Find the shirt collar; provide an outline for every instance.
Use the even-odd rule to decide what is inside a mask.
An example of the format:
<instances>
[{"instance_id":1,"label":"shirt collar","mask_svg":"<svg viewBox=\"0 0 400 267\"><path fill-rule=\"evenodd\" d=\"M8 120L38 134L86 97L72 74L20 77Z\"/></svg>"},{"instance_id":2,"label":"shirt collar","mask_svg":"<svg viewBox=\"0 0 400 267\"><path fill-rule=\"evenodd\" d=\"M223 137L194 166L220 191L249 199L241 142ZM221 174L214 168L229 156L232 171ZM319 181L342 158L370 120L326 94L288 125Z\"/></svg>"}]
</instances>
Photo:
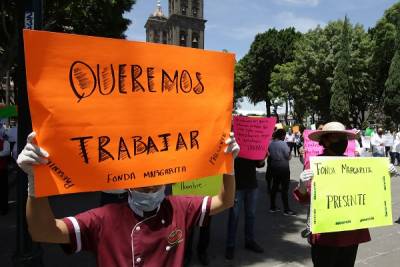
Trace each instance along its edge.
<instances>
[{"instance_id":1,"label":"shirt collar","mask_svg":"<svg viewBox=\"0 0 400 267\"><path fill-rule=\"evenodd\" d=\"M134 214L135 214L140 217L143 218L149 217L154 215L157 214L160 208L161 204L159 204L156 210L148 212L145 212L134 207L133 206L131 210L133 210Z\"/></svg>"}]
</instances>

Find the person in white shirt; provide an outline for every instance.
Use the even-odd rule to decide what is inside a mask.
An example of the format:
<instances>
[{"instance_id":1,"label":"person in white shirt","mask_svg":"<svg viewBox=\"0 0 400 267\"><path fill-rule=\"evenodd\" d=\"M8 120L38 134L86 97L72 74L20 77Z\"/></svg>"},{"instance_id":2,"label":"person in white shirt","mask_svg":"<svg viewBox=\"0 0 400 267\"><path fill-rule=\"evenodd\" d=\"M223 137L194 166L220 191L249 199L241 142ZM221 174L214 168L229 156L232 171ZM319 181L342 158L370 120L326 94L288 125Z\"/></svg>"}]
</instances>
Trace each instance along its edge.
<instances>
[{"instance_id":1,"label":"person in white shirt","mask_svg":"<svg viewBox=\"0 0 400 267\"><path fill-rule=\"evenodd\" d=\"M371 139L372 153L373 157L385 157L385 146L383 140L383 133L384 133L382 128L378 128L377 134L374 134Z\"/></svg>"},{"instance_id":2,"label":"person in white shirt","mask_svg":"<svg viewBox=\"0 0 400 267\"><path fill-rule=\"evenodd\" d=\"M395 139L393 145L392 145L390 153L391 161L392 164L396 164L395 163L397 159L397 164L395 165L399 166L400 164L400 132L399 132L395 135Z\"/></svg>"},{"instance_id":3,"label":"person in white shirt","mask_svg":"<svg viewBox=\"0 0 400 267\"><path fill-rule=\"evenodd\" d=\"M285 142L286 142L288 146L290 151L290 156L292 152L292 151L295 147L295 135L290 129L288 133L287 131L285 138ZM295 151L295 157L296 155L296 149Z\"/></svg>"}]
</instances>

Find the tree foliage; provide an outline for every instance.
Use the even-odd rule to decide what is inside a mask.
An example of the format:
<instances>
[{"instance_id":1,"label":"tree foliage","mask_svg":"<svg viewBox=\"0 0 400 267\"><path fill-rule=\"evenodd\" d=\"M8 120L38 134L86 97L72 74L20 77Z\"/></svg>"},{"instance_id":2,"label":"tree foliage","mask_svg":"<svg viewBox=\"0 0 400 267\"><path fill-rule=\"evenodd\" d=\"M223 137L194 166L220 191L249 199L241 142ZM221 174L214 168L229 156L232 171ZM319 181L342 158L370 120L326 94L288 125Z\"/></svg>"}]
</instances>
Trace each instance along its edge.
<instances>
[{"instance_id":1,"label":"tree foliage","mask_svg":"<svg viewBox=\"0 0 400 267\"><path fill-rule=\"evenodd\" d=\"M129 19L123 18L123 13L131 9L136 0L86 0L88 1L80 0L51 0L43 0L43 29L49 31L73 33L98 36L118 38L125 38L124 33L130 23ZM17 6L18 0L12 0L8 1L1 1L0 8L0 17L1 21L0 34L0 77L4 77L5 71L12 71L16 64L17 49L19 40L18 33L19 26L23 18L18 17L19 13Z\"/></svg>"},{"instance_id":2,"label":"tree foliage","mask_svg":"<svg viewBox=\"0 0 400 267\"><path fill-rule=\"evenodd\" d=\"M67 32L88 35L117 38L125 38L124 33L130 23L130 20L123 17L123 13L130 11L132 6L137 1L133 0L76 0L72 1L68 0L60 0L56 1L50 0L45 0L44 5L43 28L46 30L58 32Z\"/></svg>"},{"instance_id":3,"label":"tree foliage","mask_svg":"<svg viewBox=\"0 0 400 267\"><path fill-rule=\"evenodd\" d=\"M377 119L377 123L391 120L399 123L400 118L399 111L400 101L398 97L399 93L399 40L396 46L396 28L400 20L400 1L386 10L384 16L377 22L376 26L366 32L360 24L351 25L346 17L345 21L338 20L330 22L324 27L319 26L300 36L289 38L282 37L285 30L279 31L272 29L257 35L251 46L248 54L242 59L238 86L241 90L242 95L246 95L255 103L263 100L267 101L267 113L271 105L276 109L277 105L285 102L294 105L293 112L294 118L300 122L307 116L317 117L322 120L327 121L334 119L343 121L354 127L360 127L370 120Z\"/></svg>"},{"instance_id":4,"label":"tree foliage","mask_svg":"<svg viewBox=\"0 0 400 267\"><path fill-rule=\"evenodd\" d=\"M350 46L351 38L349 30L350 25L347 17L345 17L342 28L340 44L340 49L337 54L337 63L334 72L333 82L331 90L332 92L332 96L330 102L331 116L333 120L341 122L347 125L349 121L349 108L350 100L349 102L350 84L349 80L350 76Z\"/></svg>"},{"instance_id":5,"label":"tree foliage","mask_svg":"<svg viewBox=\"0 0 400 267\"><path fill-rule=\"evenodd\" d=\"M303 36L296 45L294 61L294 68L292 68L294 80L293 91L295 106L301 106L305 107L309 114L315 114L327 121L330 117L330 109L331 89L333 78L333 74L336 64L336 55L339 50L339 39L341 28L341 22L333 22L328 24L325 28L318 27L310 31Z\"/></svg>"},{"instance_id":6,"label":"tree foliage","mask_svg":"<svg viewBox=\"0 0 400 267\"><path fill-rule=\"evenodd\" d=\"M391 120L398 124L400 123L400 19L397 23L397 28L396 49L395 54L391 62L391 65L389 71L388 78L385 83L384 105L384 109L386 114L391 117Z\"/></svg>"},{"instance_id":7,"label":"tree foliage","mask_svg":"<svg viewBox=\"0 0 400 267\"><path fill-rule=\"evenodd\" d=\"M376 111L380 111L383 103L383 94L385 90L385 84L388 77L390 65L395 53L396 23L400 17L400 1L385 11L384 16L377 22L376 26L369 31L371 37L373 41L373 48L370 74L373 79L374 93L374 102L375 104L373 108Z\"/></svg>"},{"instance_id":8,"label":"tree foliage","mask_svg":"<svg viewBox=\"0 0 400 267\"><path fill-rule=\"evenodd\" d=\"M0 78L5 77L5 72L11 69L12 65L15 64L17 54L18 32L18 14L17 5L16 1L1 1L0 6L0 63Z\"/></svg>"},{"instance_id":9,"label":"tree foliage","mask_svg":"<svg viewBox=\"0 0 400 267\"><path fill-rule=\"evenodd\" d=\"M243 73L241 76L242 80L237 83L244 94L248 96L251 102L256 103L262 101L266 101L267 115L270 115L270 107L272 103L268 93L270 89L269 86L272 72L275 66L276 65L291 61L293 60L294 43L301 35L300 33L296 32L294 28L290 28L279 31L273 28L261 34L257 34L252 44L248 53L238 64L241 64Z\"/></svg>"},{"instance_id":10,"label":"tree foliage","mask_svg":"<svg viewBox=\"0 0 400 267\"><path fill-rule=\"evenodd\" d=\"M242 99L245 95L246 87L245 81L247 81L248 80L246 71L245 70L246 60L246 56L235 65L234 87L234 101L235 109L239 107L242 100Z\"/></svg>"},{"instance_id":11,"label":"tree foliage","mask_svg":"<svg viewBox=\"0 0 400 267\"><path fill-rule=\"evenodd\" d=\"M276 65L273 72L271 73L271 77L269 97L272 101L274 105L275 113L277 113L277 109L276 105L279 104L285 103L286 107L290 106L295 96L295 93L293 89L295 79L294 74L294 70L295 66L293 61L284 64ZM297 108L299 106L295 106L294 117L297 119L303 115L302 111ZM286 108L285 117L286 123L288 123L288 108Z\"/></svg>"},{"instance_id":12,"label":"tree foliage","mask_svg":"<svg viewBox=\"0 0 400 267\"><path fill-rule=\"evenodd\" d=\"M361 25L352 26L349 22L346 26L341 20L331 22L323 28L318 27L305 34L295 43L294 60L281 66L277 66L271 76L272 93L276 96L286 95L294 102L294 116L299 123L307 115L317 115L321 119L327 121L335 119L346 122L353 118L353 125L361 125L359 117L363 117L367 109L371 93L371 79L368 74L371 57L371 40ZM342 110L341 116L337 118L338 110Z\"/></svg>"}]
</instances>

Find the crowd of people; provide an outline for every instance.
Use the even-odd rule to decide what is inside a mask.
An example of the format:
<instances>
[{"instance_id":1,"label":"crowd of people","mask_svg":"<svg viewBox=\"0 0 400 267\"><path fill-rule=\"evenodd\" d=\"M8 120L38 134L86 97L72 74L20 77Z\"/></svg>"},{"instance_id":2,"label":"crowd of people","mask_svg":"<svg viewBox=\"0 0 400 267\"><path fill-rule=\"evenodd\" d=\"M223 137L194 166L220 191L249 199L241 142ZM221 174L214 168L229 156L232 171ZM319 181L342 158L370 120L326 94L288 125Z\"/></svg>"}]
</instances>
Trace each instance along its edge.
<instances>
[{"instance_id":1,"label":"crowd of people","mask_svg":"<svg viewBox=\"0 0 400 267\"><path fill-rule=\"evenodd\" d=\"M305 168L299 178L299 183L293 193L288 190L291 177L289 162L293 155L302 161L304 153L303 127L299 127L299 131L295 132L281 128L275 129L264 160L253 160L237 157L240 149L232 133L226 142L226 153L232 153L234 160L234 175L229 173L223 175L223 183L220 193L215 196L195 197L191 196L183 197L169 195L167 186L153 186L142 188L133 188L118 192L118 199L104 201L100 207L71 217L56 219L46 198L35 198L33 165L46 164L49 155L44 149L36 146L34 142L36 132L28 136L27 143L17 160L18 166L28 174L27 220L31 237L36 241L62 244L65 251L69 253L85 250L94 252L99 266L190 266L191 250L195 225L200 227L197 250L200 262L204 265L211 263L206 250L210 239L210 225L212 216L228 208L229 212L225 245L225 259L230 260L234 259L240 210L244 206L245 248L255 253L264 253L264 249L257 241L257 235L254 231L256 220L256 211L258 190L257 169L267 165L266 175L271 213L281 212L286 216L297 216L296 212L289 207L289 197L307 205L310 201L310 184L314 175L310 169ZM319 156L343 156L349 140L356 140L356 152L358 156L368 155L369 150L373 156L386 156L386 146L390 144L389 153L392 164L399 165L400 133L389 132L393 137L392 143L387 137L383 138L384 133L381 127L369 134L370 138L365 139L365 131L347 130L339 121L316 125L317 130L308 137L323 146L323 153ZM311 257L315 267L330 266L354 266L359 244L370 241L369 229L321 234L312 234L308 228L301 234L309 240L311 251ZM10 150L7 139L2 139L3 151ZM276 202L276 197L279 192L281 196L282 212ZM389 169L392 175L397 175L397 170L390 164Z\"/></svg>"},{"instance_id":2,"label":"crowd of people","mask_svg":"<svg viewBox=\"0 0 400 267\"><path fill-rule=\"evenodd\" d=\"M304 148L303 127L299 126L296 132L290 129L286 132L283 128L275 129L270 143L265 161L250 160L238 157L235 161L236 192L234 206L229 210L228 227L226 242L225 259L230 260L234 259L235 251L235 237L241 206L244 206L245 218L245 248L256 253L263 253L264 249L255 241L254 227L256 215L257 189L256 168L262 168L267 162L266 178L268 191L270 198L270 213L281 212L275 201L276 195L280 192L283 210L282 214L286 216L297 216L296 212L290 209L288 200L291 195L289 191L290 173L289 161L294 157L298 157L303 164ZM321 156L344 156L349 140L355 140L355 151L354 156L388 156L384 153L378 155L374 153L379 145L388 149L386 144L390 144L390 151L391 163L399 166L400 138L400 133L388 132L385 141L375 141L383 135L383 131L380 127L369 133L370 138L365 138L364 131L356 129L346 129L341 123L333 122L326 124L320 121L315 126L316 132L309 137L312 141L318 142L324 149ZM354 266L359 244L370 241L369 229L362 229L351 231L322 234L312 234L308 222L307 227L301 233L302 237L307 237L311 246L311 256L315 267L338 266ZM301 173L299 185L293 193L294 198L301 203L308 205L310 201L310 182L314 173L307 169ZM209 261L205 250L199 258L202 265L208 265ZM395 175L396 171L391 164L390 171ZM199 241L204 237L200 231ZM210 232L206 233L209 239Z\"/></svg>"}]
</instances>

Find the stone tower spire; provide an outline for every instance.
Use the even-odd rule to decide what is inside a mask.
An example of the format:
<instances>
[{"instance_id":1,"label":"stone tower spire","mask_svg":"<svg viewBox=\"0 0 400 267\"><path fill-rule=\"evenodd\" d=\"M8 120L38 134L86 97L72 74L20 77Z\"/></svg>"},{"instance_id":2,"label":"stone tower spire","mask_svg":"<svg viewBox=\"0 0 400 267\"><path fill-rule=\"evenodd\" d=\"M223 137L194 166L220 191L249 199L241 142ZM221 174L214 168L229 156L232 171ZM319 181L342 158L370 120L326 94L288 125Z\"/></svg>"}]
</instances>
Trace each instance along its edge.
<instances>
[{"instance_id":1,"label":"stone tower spire","mask_svg":"<svg viewBox=\"0 0 400 267\"><path fill-rule=\"evenodd\" d=\"M161 1L157 1L157 6L155 11L150 16L145 25L146 31L146 41L150 42L163 43L204 49L204 32L206 19L204 21L204 0L168 0L169 6L168 5L169 17L164 16L161 6Z\"/></svg>"}]
</instances>

